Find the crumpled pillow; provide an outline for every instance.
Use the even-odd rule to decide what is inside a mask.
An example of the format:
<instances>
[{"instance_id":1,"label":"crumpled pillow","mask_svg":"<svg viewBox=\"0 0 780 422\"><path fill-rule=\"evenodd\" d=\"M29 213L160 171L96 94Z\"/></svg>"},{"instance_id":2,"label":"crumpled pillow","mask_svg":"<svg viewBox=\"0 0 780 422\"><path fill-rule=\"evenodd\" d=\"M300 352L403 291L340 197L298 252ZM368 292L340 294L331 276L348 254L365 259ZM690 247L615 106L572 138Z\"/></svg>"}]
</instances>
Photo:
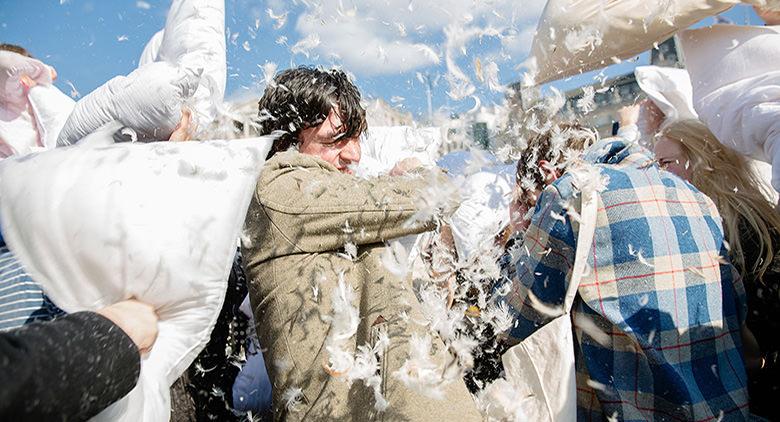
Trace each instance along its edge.
<instances>
[{"instance_id":1,"label":"crumpled pillow","mask_svg":"<svg viewBox=\"0 0 780 422\"><path fill-rule=\"evenodd\" d=\"M256 138L247 140L141 144L127 143L108 146L76 146L9 158L0 163L0 219L4 236L9 248L57 306L68 312L97 309L133 297L156 307L159 317L159 336L150 353L143 358L140 380L130 394L95 417L99 421L155 422L168 420L170 413L169 387L191 363L207 342L220 311L238 239L259 172L271 145L271 139Z\"/></svg>"},{"instance_id":2,"label":"crumpled pillow","mask_svg":"<svg viewBox=\"0 0 780 422\"><path fill-rule=\"evenodd\" d=\"M614 1L592 0L549 0L539 22L529 58L530 75L535 85L608 66L620 60L624 60L651 49L655 43L660 43L678 32L705 18L719 14L742 2L738 0L677 0L663 1L631 0ZM744 3L773 7L780 5L780 0L749 0Z\"/></svg>"},{"instance_id":3,"label":"crumpled pillow","mask_svg":"<svg viewBox=\"0 0 780 422\"><path fill-rule=\"evenodd\" d=\"M693 106L691 81L688 72L683 69L655 66L639 66L634 71L638 85L666 116L664 126L674 121L699 118Z\"/></svg>"},{"instance_id":4,"label":"crumpled pillow","mask_svg":"<svg viewBox=\"0 0 780 422\"><path fill-rule=\"evenodd\" d=\"M498 158L488 152L474 151L455 151L441 157L436 164L455 178L460 187L462 201L450 218L450 225L458 256L458 261L462 264L467 265L490 248L496 235L509 223L509 207L516 182L516 164L502 164Z\"/></svg>"},{"instance_id":5,"label":"crumpled pillow","mask_svg":"<svg viewBox=\"0 0 780 422\"><path fill-rule=\"evenodd\" d=\"M143 54L141 64L138 69L126 76L118 76L88 95L78 102L74 111L59 136L58 145L63 146L73 144L110 121L115 120L136 131L141 141L167 140L180 121L182 107L186 107L193 112L193 127L204 129L216 118L218 108L223 101L226 82L226 53L224 23L225 18L224 0L174 0L169 10L164 30L153 37Z\"/></svg>"},{"instance_id":6,"label":"crumpled pillow","mask_svg":"<svg viewBox=\"0 0 780 422\"><path fill-rule=\"evenodd\" d=\"M80 100L76 105L59 135L58 146L74 144L107 123L115 120L135 130L139 141L144 142L168 139L181 119L182 105L191 99L200 81L200 75L165 62L155 62L140 68L125 76L117 76Z\"/></svg>"},{"instance_id":7,"label":"crumpled pillow","mask_svg":"<svg viewBox=\"0 0 780 422\"><path fill-rule=\"evenodd\" d=\"M685 31L680 38L693 88L693 104L701 119L717 137L720 142L747 156L772 164L772 186L780 192L780 67L776 59L780 53L780 26L759 26L716 25L711 27Z\"/></svg>"},{"instance_id":8,"label":"crumpled pillow","mask_svg":"<svg viewBox=\"0 0 780 422\"><path fill-rule=\"evenodd\" d=\"M357 169L360 174L373 176L389 172L397 163L406 158L417 158L425 166L433 166L439 154L439 149L442 142L441 129L436 127L416 128L405 126L388 126L384 127L370 127L367 134L361 141L362 157Z\"/></svg>"}]
</instances>

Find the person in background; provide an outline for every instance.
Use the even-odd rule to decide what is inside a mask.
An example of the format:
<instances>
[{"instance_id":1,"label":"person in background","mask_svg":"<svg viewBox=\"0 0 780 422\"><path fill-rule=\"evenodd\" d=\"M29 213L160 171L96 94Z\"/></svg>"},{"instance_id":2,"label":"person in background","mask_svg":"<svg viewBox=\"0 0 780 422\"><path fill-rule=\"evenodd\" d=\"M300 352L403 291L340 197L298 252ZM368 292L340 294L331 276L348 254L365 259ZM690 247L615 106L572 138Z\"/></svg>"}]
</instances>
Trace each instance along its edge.
<instances>
[{"instance_id":1,"label":"person in background","mask_svg":"<svg viewBox=\"0 0 780 422\"><path fill-rule=\"evenodd\" d=\"M0 419L10 421L85 420L95 415L130 392L136 385L140 372L141 354L147 352L154 344L158 331L156 314L152 306L133 300L126 300L103 308L95 312L76 312L53 321L35 323L0 334Z\"/></svg>"},{"instance_id":2,"label":"person in background","mask_svg":"<svg viewBox=\"0 0 780 422\"><path fill-rule=\"evenodd\" d=\"M552 130L529 141L530 151L554 150L552 162L543 155L519 163L520 197L529 198L520 208L533 208L532 217L517 252L506 301L518 321L509 333L509 342L522 341L555 317L571 279L577 247L587 247L587 260L571 313L574 332L578 420L744 420L748 415L748 399L741 337L746 311L743 286L734 267L729 263L718 212L711 200L679 178L660 169L646 149L620 138L603 139L584 151L566 147L562 140L579 134L554 125ZM580 190L587 187L597 193L596 232L591 245L578 245ZM536 183L521 182L538 176Z\"/></svg>"},{"instance_id":3,"label":"person in background","mask_svg":"<svg viewBox=\"0 0 780 422\"><path fill-rule=\"evenodd\" d=\"M752 413L774 420L780 420L780 409L774 401L780 394L780 329L780 216L768 200L764 190L768 188L751 168L746 157L719 142L708 128L700 120L684 120L668 124L656 138L654 148L657 161L661 167L686 180L714 201L723 219L723 225L731 259L741 275L747 294L747 326L755 337L760 356L748 360L749 389Z\"/></svg>"}]
</instances>

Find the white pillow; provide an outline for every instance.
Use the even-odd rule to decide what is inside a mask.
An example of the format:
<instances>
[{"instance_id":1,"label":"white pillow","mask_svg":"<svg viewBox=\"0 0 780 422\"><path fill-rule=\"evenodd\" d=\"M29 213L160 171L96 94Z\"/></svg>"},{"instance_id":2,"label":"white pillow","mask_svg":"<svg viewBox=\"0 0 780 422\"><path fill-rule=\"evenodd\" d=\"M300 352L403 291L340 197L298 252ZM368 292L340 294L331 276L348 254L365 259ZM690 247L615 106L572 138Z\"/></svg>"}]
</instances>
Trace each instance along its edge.
<instances>
[{"instance_id":1,"label":"white pillow","mask_svg":"<svg viewBox=\"0 0 780 422\"><path fill-rule=\"evenodd\" d=\"M129 395L97 416L97 421L167 421L170 413L169 387L191 363L207 342L222 305L228 277L240 232L261 166L272 142L267 138L256 138L249 140L141 144L127 143L101 147L75 146L6 159L0 165L0 219L5 240L24 266L58 306L68 312L96 309L132 297L155 306L159 315L159 335L150 353L143 359L140 381Z\"/></svg>"},{"instance_id":2,"label":"white pillow","mask_svg":"<svg viewBox=\"0 0 780 422\"><path fill-rule=\"evenodd\" d=\"M225 32L225 0L173 0L167 16L165 27L155 61L163 61L176 64L182 68L199 72L202 77L199 85L193 97L194 101L193 109L196 115L196 123L204 128L216 118L218 106L223 102L226 87L227 67Z\"/></svg>"},{"instance_id":3,"label":"white pillow","mask_svg":"<svg viewBox=\"0 0 780 422\"><path fill-rule=\"evenodd\" d=\"M773 169L772 186L780 192L780 64L776 61L780 53L780 27L760 26L715 25L711 27L685 31L680 37L693 89L693 104L701 119L722 143L746 155L772 164Z\"/></svg>"},{"instance_id":4,"label":"white pillow","mask_svg":"<svg viewBox=\"0 0 780 422\"><path fill-rule=\"evenodd\" d=\"M174 0L169 10L164 31L155 35L144 50L139 68L125 77L121 76L114 78L78 102L73 114L68 120L58 140L58 145L71 145L113 119L137 131L140 141L167 140L180 120L182 105L193 111L193 128L205 128L216 118L218 106L223 102L226 80L226 58L224 20L224 0Z\"/></svg>"},{"instance_id":5,"label":"white pillow","mask_svg":"<svg viewBox=\"0 0 780 422\"><path fill-rule=\"evenodd\" d=\"M181 119L182 105L192 97L200 81L200 75L166 62L155 62L142 67L125 76L116 77L78 101L73 111L59 135L57 145L62 146L73 144L114 119L135 130L139 141L167 140Z\"/></svg>"},{"instance_id":6,"label":"white pillow","mask_svg":"<svg viewBox=\"0 0 780 422\"><path fill-rule=\"evenodd\" d=\"M515 165L502 163L496 156L487 151L481 150L464 151L451 152L443 156L437 161L437 165L447 171L460 186L462 202L451 217L451 228L460 264L466 264L487 247L498 233L509 223L509 206L515 183Z\"/></svg>"},{"instance_id":7,"label":"white pillow","mask_svg":"<svg viewBox=\"0 0 780 422\"><path fill-rule=\"evenodd\" d=\"M652 48L654 43L663 41L678 32L705 18L718 14L739 3L739 0L680 0L658 1L636 0L608 1L598 0L549 0L538 25L530 57L531 74L534 84L540 84L614 64L616 59L627 59ZM779 0L750 0L745 3L778 5Z\"/></svg>"},{"instance_id":8,"label":"white pillow","mask_svg":"<svg viewBox=\"0 0 780 422\"><path fill-rule=\"evenodd\" d=\"M691 81L687 70L668 67L650 66L640 66L635 69L635 74L638 85L660 109L666 117L663 125L667 125L674 121L699 118L693 106Z\"/></svg>"},{"instance_id":9,"label":"white pillow","mask_svg":"<svg viewBox=\"0 0 780 422\"><path fill-rule=\"evenodd\" d=\"M515 165L500 165L484 169L467 177L460 191L463 199L460 205L451 217L451 227L459 261L463 264L467 264L482 252L489 249L495 237L509 222L509 206L515 185Z\"/></svg>"},{"instance_id":10,"label":"white pillow","mask_svg":"<svg viewBox=\"0 0 780 422\"><path fill-rule=\"evenodd\" d=\"M401 160L413 157L419 159L424 166L433 166L438 156L438 152L442 142L441 129L436 127L416 128L405 126L391 126L386 127L371 127L361 142L362 155L358 170L361 174L376 175L388 172Z\"/></svg>"},{"instance_id":11,"label":"white pillow","mask_svg":"<svg viewBox=\"0 0 780 422\"><path fill-rule=\"evenodd\" d=\"M154 34L145 47L139 59L138 66L141 67L149 63L157 61L157 59L160 47L161 46L164 34L164 29Z\"/></svg>"}]
</instances>

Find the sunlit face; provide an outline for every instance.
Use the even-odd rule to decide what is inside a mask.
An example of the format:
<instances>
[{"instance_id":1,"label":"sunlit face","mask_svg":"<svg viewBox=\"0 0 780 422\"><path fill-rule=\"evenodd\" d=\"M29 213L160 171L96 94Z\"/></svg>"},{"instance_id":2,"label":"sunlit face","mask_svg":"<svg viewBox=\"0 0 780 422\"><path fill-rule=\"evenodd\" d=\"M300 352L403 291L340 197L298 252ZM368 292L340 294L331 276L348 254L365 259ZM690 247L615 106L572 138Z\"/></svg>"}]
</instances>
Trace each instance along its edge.
<instances>
[{"instance_id":1,"label":"sunlit face","mask_svg":"<svg viewBox=\"0 0 780 422\"><path fill-rule=\"evenodd\" d=\"M672 173L685 180L690 181L692 176L689 159L684 152L679 142L665 137L662 137L655 142L654 149L656 159L660 167Z\"/></svg>"},{"instance_id":2,"label":"sunlit face","mask_svg":"<svg viewBox=\"0 0 780 422\"><path fill-rule=\"evenodd\" d=\"M318 157L334 166L343 173L352 174L351 167L359 163L361 156L361 149L359 136L348 138L341 136L346 130L335 108L330 111L325 121L319 125L301 131L299 135L299 152Z\"/></svg>"}]
</instances>

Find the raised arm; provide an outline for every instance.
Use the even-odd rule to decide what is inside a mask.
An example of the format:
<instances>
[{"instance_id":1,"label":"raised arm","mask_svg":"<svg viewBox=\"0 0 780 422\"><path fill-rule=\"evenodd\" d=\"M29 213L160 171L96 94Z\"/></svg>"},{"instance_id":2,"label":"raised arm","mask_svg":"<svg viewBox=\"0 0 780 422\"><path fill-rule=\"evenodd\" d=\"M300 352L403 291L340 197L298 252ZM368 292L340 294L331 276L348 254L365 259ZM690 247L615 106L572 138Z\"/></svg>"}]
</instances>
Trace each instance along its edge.
<instances>
[{"instance_id":1,"label":"raised arm","mask_svg":"<svg viewBox=\"0 0 780 422\"><path fill-rule=\"evenodd\" d=\"M358 245L376 243L411 234L415 234L431 230L434 226L434 213L451 212L457 203L457 195L453 192L445 197L435 188L442 183L446 183L446 177L439 171L420 171L412 175L397 177L387 176L368 179L362 179L328 169L326 164L317 160L322 165L271 169L273 177L262 177L256 193L255 202L258 206L254 211L267 213L269 227L256 227L260 232L252 235L262 237L264 230L272 230L283 237L290 253L301 252L309 253L330 251L342 248L347 241Z\"/></svg>"},{"instance_id":2,"label":"raised arm","mask_svg":"<svg viewBox=\"0 0 780 422\"><path fill-rule=\"evenodd\" d=\"M574 264L576 248L575 234L567 210L567 204L562 199L556 186L548 186L541 195L522 244L518 245L517 255L513 265L514 274L507 294L503 299L508 305L516 320L516 324L510 333L510 342L521 341L558 315L562 314L562 307L571 271Z\"/></svg>"}]
</instances>

